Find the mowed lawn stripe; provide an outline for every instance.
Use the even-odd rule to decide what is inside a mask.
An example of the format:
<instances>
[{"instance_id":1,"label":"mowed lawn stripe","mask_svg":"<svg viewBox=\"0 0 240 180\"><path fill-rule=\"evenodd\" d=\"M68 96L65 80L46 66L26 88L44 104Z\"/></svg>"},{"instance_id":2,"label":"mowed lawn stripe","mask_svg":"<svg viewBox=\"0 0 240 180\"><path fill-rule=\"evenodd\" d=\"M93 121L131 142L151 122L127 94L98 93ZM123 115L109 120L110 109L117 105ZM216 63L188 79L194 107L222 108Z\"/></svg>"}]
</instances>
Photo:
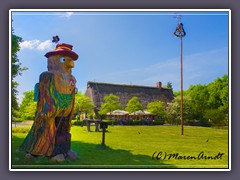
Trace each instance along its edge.
<instances>
[{"instance_id":1,"label":"mowed lawn stripe","mask_svg":"<svg viewBox=\"0 0 240 180\"><path fill-rule=\"evenodd\" d=\"M72 149L77 152L79 156L77 160L71 161L66 161L57 165L46 160L30 161L24 160L24 153L17 150L26 135L26 133L13 133L12 137L12 164L15 165L35 165L33 166L50 164L47 168L59 167L66 168L150 168L228 168L228 130L224 129L184 126L184 135L181 135L181 126L115 126L109 125L105 141L106 147L101 146L102 134L101 132L88 132L86 128L87 127L73 126L71 130L72 138ZM160 152L170 154L178 153L179 156L197 156L202 152L208 156L215 156L219 153L223 153L221 159L211 160L207 160L203 159L199 160L187 160L175 158L161 160L151 159L154 152L158 153ZM90 128L94 131L94 126Z\"/></svg>"}]
</instances>

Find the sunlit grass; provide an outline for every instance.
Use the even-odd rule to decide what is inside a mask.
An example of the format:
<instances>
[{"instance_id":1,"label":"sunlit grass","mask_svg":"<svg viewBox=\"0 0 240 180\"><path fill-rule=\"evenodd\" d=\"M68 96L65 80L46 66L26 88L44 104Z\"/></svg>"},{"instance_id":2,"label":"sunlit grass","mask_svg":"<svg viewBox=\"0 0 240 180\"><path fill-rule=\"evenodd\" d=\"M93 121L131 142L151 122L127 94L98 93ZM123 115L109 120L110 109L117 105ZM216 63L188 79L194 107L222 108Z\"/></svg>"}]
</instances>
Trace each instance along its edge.
<instances>
[{"instance_id":1,"label":"sunlit grass","mask_svg":"<svg viewBox=\"0 0 240 180\"><path fill-rule=\"evenodd\" d=\"M24 159L24 152L19 151L18 148L23 141L27 133L12 133L12 162L13 168L88 168L228 168L228 129L219 129L199 127L192 127L188 126L184 128L184 135L181 135L180 126L111 126L110 124L106 133L105 146L101 146L102 136L102 132L88 132L85 126L84 127L74 126L71 128L72 140L71 148L78 153L78 159L57 164L52 163L46 158L37 158L31 161ZM177 153L181 156L198 156L199 153L204 152L205 155L214 157L220 153L224 153L221 158L213 160L197 159L187 160L174 158L162 160L151 159L154 152L157 154L160 152L169 154L173 153ZM90 128L94 131L94 126Z\"/></svg>"}]
</instances>

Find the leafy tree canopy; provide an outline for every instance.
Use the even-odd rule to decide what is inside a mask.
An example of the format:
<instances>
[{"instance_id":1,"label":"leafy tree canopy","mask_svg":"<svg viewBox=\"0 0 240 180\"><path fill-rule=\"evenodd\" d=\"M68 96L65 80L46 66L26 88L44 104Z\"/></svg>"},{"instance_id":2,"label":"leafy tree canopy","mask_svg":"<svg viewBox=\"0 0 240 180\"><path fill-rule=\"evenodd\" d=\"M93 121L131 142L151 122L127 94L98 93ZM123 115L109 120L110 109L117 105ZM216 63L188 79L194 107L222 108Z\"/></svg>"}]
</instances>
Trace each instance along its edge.
<instances>
[{"instance_id":1,"label":"leafy tree canopy","mask_svg":"<svg viewBox=\"0 0 240 180\"><path fill-rule=\"evenodd\" d=\"M201 85L201 84L189 86L191 87L183 93L184 101L183 100L184 106L184 120L189 121L199 121L200 125L206 126L213 125L222 125L227 123L228 117L228 106L229 102L228 97L229 97L228 76L224 74L221 78L217 78L212 82L206 85ZM180 96L180 92L174 92L175 98L173 102L169 104L167 110L172 119L179 118L180 109L179 106Z\"/></svg>"},{"instance_id":2,"label":"leafy tree canopy","mask_svg":"<svg viewBox=\"0 0 240 180\"><path fill-rule=\"evenodd\" d=\"M166 87L172 89L172 82L167 82L167 83Z\"/></svg>"},{"instance_id":3,"label":"leafy tree canopy","mask_svg":"<svg viewBox=\"0 0 240 180\"><path fill-rule=\"evenodd\" d=\"M22 120L33 120L35 115L36 110L37 102L34 102L34 92L33 90L31 91L24 92L24 96L19 108L19 110L20 116Z\"/></svg>"},{"instance_id":4,"label":"leafy tree canopy","mask_svg":"<svg viewBox=\"0 0 240 180\"><path fill-rule=\"evenodd\" d=\"M187 92L191 101L191 105L195 112L196 117L194 118L201 119L199 120L203 119L203 115L205 112L209 107L208 105L209 93L206 85L202 85L198 84L199 85L191 86Z\"/></svg>"},{"instance_id":5,"label":"leafy tree canopy","mask_svg":"<svg viewBox=\"0 0 240 180\"><path fill-rule=\"evenodd\" d=\"M79 114L84 113L82 112L88 113L92 112L94 108L95 107L90 98L84 95L80 92L78 92L75 96L75 100L74 111L78 113Z\"/></svg>"},{"instance_id":6,"label":"leafy tree canopy","mask_svg":"<svg viewBox=\"0 0 240 180\"><path fill-rule=\"evenodd\" d=\"M180 120L180 100L181 102L180 96L178 96L174 98L174 100L170 103L169 103L166 110L167 114L168 121L174 124L179 124ZM192 119L193 117L194 119L194 113L190 98L189 97L188 95L185 95L183 99L183 109L184 109L183 113L184 121L187 121Z\"/></svg>"},{"instance_id":7,"label":"leafy tree canopy","mask_svg":"<svg viewBox=\"0 0 240 180\"><path fill-rule=\"evenodd\" d=\"M215 109L221 107L219 106L224 106L224 109L227 110L228 108L228 93L229 95L228 88L228 77L229 76L225 75L221 78L218 78L213 82L208 85L209 98L208 102L210 107L215 108Z\"/></svg>"},{"instance_id":8,"label":"leafy tree canopy","mask_svg":"<svg viewBox=\"0 0 240 180\"><path fill-rule=\"evenodd\" d=\"M136 96L135 96L131 98L128 102L125 109L130 113L132 113L139 110L143 110L143 108L139 100Z\"/></svg>"},{"instance_id":9,"label":"leafy tree canopy","mask_svg":"<svg viewBox=\"0 0 240 180\"><path fill-rule=\"evenodd\" d=\"M101 106L99 113L101 114L105 114L109 112L111 112L118 109L123 109L123 108L120 102L120 98L117 96L113 94L109 94L109 95L104 97L104 101Z\"/></svg>"},{"instance_id":10,"label":"leafy tree canopy","mask_svg":"<svg viewBox=\"0 0 240 180\"><path fill-rule=\"evenodd\" d=\"M15 35L12 29L11 44L11 97L12 119L13 121L17 121L19 112L18 114L17 112L18 110L17 95L18 91L17 90L18 83L15 81L14 80L15 77L19 75L21 75L22 72L28 68L22 67L21 68L21 64L17 56L17 53L20 49L19 43L22 42L22 38L18 36Z\"/></svg>"},{"instance_id":11,"label":"leafy tree canopy","mask_svg":"<svg viewBox=\"0 0 240 180\"><path fill-rule=\"evenodd\" d=\"M157 115L161 117L165 117L166 115L164 104L162 101L156 101L148 103L147 108L147 110L153 114Z\"/></svg>"}]
</instances>

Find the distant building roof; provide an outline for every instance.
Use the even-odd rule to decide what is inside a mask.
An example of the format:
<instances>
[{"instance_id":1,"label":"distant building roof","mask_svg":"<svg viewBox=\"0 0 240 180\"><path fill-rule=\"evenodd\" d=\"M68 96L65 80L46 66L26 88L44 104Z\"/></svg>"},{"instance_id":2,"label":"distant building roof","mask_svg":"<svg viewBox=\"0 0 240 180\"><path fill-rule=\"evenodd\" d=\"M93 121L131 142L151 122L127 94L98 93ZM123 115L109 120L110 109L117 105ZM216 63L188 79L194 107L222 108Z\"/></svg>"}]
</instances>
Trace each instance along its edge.
<instances>
[{"instance_id":1,"label":"distant building roof","mask_svg":"<svg viewBox=\"0 0 240 180\"><path fill-rule=\"evenodd\" d=\"M128 84L116 84L110 83L96 82L88 81L87 86L86 95L90 97L97 108L98 110L101 106L101 103L104 102L104 97L112 93L113 94L119 96L121 104L125 107L129 100L134 96L138 97L143 107L146 108L148 103L151 102L159 100L165 102L165 103L170 102L173 100L173 94L172 89L168 88L163 88L161 84L161 82L157 82L155 86L130 85Z\"/></svg>"}]
</instances>

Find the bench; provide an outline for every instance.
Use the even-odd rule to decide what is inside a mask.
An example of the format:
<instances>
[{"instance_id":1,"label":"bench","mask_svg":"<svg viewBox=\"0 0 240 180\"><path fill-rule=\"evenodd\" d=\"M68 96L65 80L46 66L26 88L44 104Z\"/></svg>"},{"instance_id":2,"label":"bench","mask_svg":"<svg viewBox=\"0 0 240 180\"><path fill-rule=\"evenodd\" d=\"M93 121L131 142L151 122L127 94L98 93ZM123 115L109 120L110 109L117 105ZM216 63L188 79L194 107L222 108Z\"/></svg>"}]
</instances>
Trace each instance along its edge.
<instances>
[{"instance_id":1,"label":"bench","mask_svg":"<svg viewBox=\"0 0 240 180\"><path fill-rule=\"evenodd\" d=\"M95 127L95 132L98 132L99 130L99 128L100 120L89 119L85 119L84 118L83 123L86 124L88 132L92 132L91 131L90 127L91 123L94 123Z\"/></svg>"}]
</instances>

